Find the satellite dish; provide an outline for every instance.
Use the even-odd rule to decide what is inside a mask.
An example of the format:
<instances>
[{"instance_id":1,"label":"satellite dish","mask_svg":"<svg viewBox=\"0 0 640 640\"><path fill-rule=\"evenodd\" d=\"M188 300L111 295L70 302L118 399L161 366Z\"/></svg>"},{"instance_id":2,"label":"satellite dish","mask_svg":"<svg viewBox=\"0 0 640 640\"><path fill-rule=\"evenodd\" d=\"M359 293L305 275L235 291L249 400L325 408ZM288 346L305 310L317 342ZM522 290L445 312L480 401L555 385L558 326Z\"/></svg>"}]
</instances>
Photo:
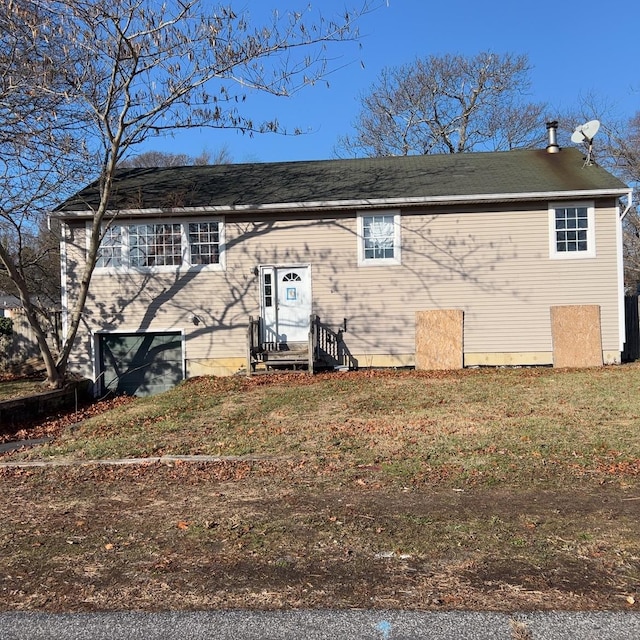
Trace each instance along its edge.
<instances>
[{"instance_id":1,"label":"satellite dish","mask_svg":"<svg viewBox=\"0 0 640 640\"><path fill-rule=\"evenodd\" d=\"M571 141L578 144L586 142L590 144L600 127L600 122L597 120L592 120L582 125L578 126L573 133L571 137Z\"/></svg>"},{"instance_id":2,"label":"satellite dish","mask_svg":"<svg viewBox=\"0 0 640 640\"><path fill-rule=\"evenodd\" d=\"M585 166L592 164L593 139L600 127L600 122L597 120L591 120L577 127L571 136L571 141L576 144L588 143L588 151L587 156L585 159Z\"/></svg>"}]
</instances>

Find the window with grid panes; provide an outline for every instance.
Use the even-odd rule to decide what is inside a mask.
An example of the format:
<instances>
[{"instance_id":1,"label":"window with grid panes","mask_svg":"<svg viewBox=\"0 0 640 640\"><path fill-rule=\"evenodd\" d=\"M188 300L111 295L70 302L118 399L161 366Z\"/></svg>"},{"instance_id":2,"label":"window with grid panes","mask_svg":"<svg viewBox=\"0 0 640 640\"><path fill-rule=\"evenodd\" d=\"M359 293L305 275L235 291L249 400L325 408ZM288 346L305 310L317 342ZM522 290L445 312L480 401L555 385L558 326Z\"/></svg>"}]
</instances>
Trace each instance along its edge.
<instances>
[{"instance_id":1,"label":"window with grid panes","mask_svg":"<svg viewBox=\"0 0 640 640\"><path fill-rule=\"evenodd\" d=\"M595 256L594 211L592 203L557 203L550 206L549 213L550 235L550 255L554 258L582 258Z\"/></svg>"},{"instance_id":2,"label":"window with grid panes","mask_svg":"<svg viewBox=\"0 0 640 640\"><path fill-rule=\"evenodd\" d=\"M112 225L106 230L99 249L96 268L131 268L135 269L162 268L221 267L223 244L222 236L223 224L221 220L191 221L147 222L138 224Z\"/></svg>"},{"instance_id":3,"label":"window with grid panes","mask_svg":"<svg viewBox=\"0 0 640 640\"><path fill-rule=\"evenodd\" d=\"M190 259L191 265L217 264L219 260L220 241L219 222L199 222L189 223L188 227L189 235Z\"/></svg>"},{"instance_id":4,"label":"window with grid panes","mask_svg":"<svg viewBox=\"0 0 640 640\"><path fill-rule=\"evenodd\" d=\"M398 212L383 212L374 214L364 213L358 215L358 262L361 266L365 265L386 264L400 264L400 216Z\"/></svg>"}]
</instances>

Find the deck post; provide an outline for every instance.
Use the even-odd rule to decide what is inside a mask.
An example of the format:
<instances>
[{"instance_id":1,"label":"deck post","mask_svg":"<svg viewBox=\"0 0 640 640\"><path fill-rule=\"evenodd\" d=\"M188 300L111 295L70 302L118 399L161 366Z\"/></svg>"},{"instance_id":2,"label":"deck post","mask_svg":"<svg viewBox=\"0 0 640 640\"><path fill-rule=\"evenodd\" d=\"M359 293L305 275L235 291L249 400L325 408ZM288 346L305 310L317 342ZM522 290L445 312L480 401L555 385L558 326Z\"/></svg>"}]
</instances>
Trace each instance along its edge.
<instances>
[{"instance_id":1,"label":"deck post","mask_svg":"<svg viewBox=\"0 0 640 640\"><path fill-rule=\"evenodd\" d=\"M314 366L317 338L317 333L318 319L315 314L310 314L308 352L308 374L313 376L314 370Z\"/></svg>"},{"instance_id":2,"label":"deck post","mask_svg":"<svg viewBox=\"0 0 640 640\"><path fill-rule=\"evenodd\" d=\"M246 374L249 378L252 373L252 362L253 340L253 316L249 316L249 321L247 333L247 350L246 355L247 361Z\"/></svg>"}]
</instances>

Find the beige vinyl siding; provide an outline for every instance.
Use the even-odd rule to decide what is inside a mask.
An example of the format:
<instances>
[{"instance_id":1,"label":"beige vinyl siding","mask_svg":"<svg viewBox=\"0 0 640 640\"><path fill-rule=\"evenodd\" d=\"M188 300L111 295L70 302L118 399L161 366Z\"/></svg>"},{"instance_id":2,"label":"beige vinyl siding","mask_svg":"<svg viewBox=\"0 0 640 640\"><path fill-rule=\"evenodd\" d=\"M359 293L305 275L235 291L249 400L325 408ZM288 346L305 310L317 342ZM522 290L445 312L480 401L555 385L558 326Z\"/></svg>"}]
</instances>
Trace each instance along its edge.
<instances>
[{"instance_id":1,"label":"beige vinyl siding","mask_svg":"<svg viewBox=\"0 0 640 640\"><path fill-rule=\"evenodd\" d=\"M422 287L425 308L456 308L464 310L464 352L528 352L552 350L549 310L552 305L583 304L599 304L602 308L604 349L618 349L617 283L615 217L615 209L596 210L596 259L549 259L548 208L537 205L536 209L479 213L463 212L424 217L420 220L411 215L404 218L404 265L410 273L424 267L422 278L426 286Z\"/></svg>"},{"instance_id":2,"label":"beige vinyl siding","mask_svg":"<svg viewBox=\"0 0 640 640\"><path fill-rule=\"evenodd\" d=\"M241 254L255 257L255 264L312 264L314 310L326 322L338 328L346 317L348 329L345 339L350 351L362 354L405 354L414 352L414 315L416 310L438 308L462 308L465 312L465 352L518 352L551 351L550 306L569 304L599 304L602 308L604 349L619 349L615 216L615 208L596 209L596 258L571 260L550 259L547 203L537 203L534 209L523 207L516 211L501 208L488 212L442 210L439 214L402 212L402 266L357 267L356 212L337 220L275 222L269 225L269 235L253 236L251 226L242 228L249 233L239 246L252 247Z\"/></svg>"},{"instance_id":3,"label":"beige vinyl siding","mask_svg":"<svg viewBox=\"0 0 640 640\"><path fill-rule=\"evenodd\" d=\"M489 211L456 208L401 211L402 265L358 266L356 210L316 219L313 214L293 215L283 221L263 214L258 221L236 215L225 218L226 270L181 270L143 274L96 270L73 362L81 368L91 367L91 331L184 331L187 362L245 357L248 316L259 316L259 279L254 272L259 265L311 265L313 311L336 330L347 320L346 345L351 354L412 356L415 349L415 311L433 309L462 309L464 313L464 353L500 353L551 352L550 306L572 304L596 304L601 306L604 350L618 351L618 271L616 253L616 211L613 201L601 209L596 202L596 257L591 259L549 259L548 203L540 202L516 208L496 205ZM68 278L78 277L84 257L86 237L83 225L74 224L67 239Z\"/></svg>"},{"instance_id":4,"label":"beige vinyl siding","mask_svg":"<svg viewBox=\"0 0 640 640\"><path fill-rule=\"evenodd\" d=\"M91 332L119 331L123 332L184 331L187 359L207 359L243 354L245 349L244 337L249 314L257 312L257 293L253 285L254 275L240 271L184 270L141 273L98 268L94 273L77 347L74 352L74 363L84 370L93 364L83 357L95 347L92 343ZM75 228L73 235L73 244L66 249L70 264L84 260L86 236L84 228ZM79 272L72 269L72 278ZM199 324L194 324L194 316Z\"/></svg>"}]
</instances>

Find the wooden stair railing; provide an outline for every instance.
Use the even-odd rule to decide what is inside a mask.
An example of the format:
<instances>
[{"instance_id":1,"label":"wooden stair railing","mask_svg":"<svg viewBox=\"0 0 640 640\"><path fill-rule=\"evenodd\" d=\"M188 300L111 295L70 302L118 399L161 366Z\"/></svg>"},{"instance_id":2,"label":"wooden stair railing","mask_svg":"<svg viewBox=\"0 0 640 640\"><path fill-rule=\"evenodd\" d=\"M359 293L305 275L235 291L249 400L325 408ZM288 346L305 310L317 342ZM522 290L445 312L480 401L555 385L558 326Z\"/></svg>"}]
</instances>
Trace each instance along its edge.
<instances>
[{"instance_id":1,"label":"wooden stair railing","mask_svg":"<svg viewBox=\"0 0 640 640\"><path fill-rule=\"evenodd\" d=\"M247 374L249 377L255 369L259 354L261 350L260 340L261 334L261 319L250 316L247 332Z\"/></svg>"},{"instance_id":2,"label":"wooden stair railing","mask_svg":"<svg viewBox=\"0 0 640 640\"><path fill-rule=\"evenodd\" d=\"M261 342L262 332L262 318L250 316L247 332L247 376L255 372L258 363L263 362L268 369L273 368L291 366L295 368L301 366L306 362L307 371L311 374L319 368L352 367L352 359L345 347L343 340L343 330L334 331L322 322L318 315L312 314L309 318L309 328L306 350L303 343L294 343L299 346L289 351L285 345L285 350L281 350L281 346L274 342L265 343Z\"/></svg>"}]
</instances>

